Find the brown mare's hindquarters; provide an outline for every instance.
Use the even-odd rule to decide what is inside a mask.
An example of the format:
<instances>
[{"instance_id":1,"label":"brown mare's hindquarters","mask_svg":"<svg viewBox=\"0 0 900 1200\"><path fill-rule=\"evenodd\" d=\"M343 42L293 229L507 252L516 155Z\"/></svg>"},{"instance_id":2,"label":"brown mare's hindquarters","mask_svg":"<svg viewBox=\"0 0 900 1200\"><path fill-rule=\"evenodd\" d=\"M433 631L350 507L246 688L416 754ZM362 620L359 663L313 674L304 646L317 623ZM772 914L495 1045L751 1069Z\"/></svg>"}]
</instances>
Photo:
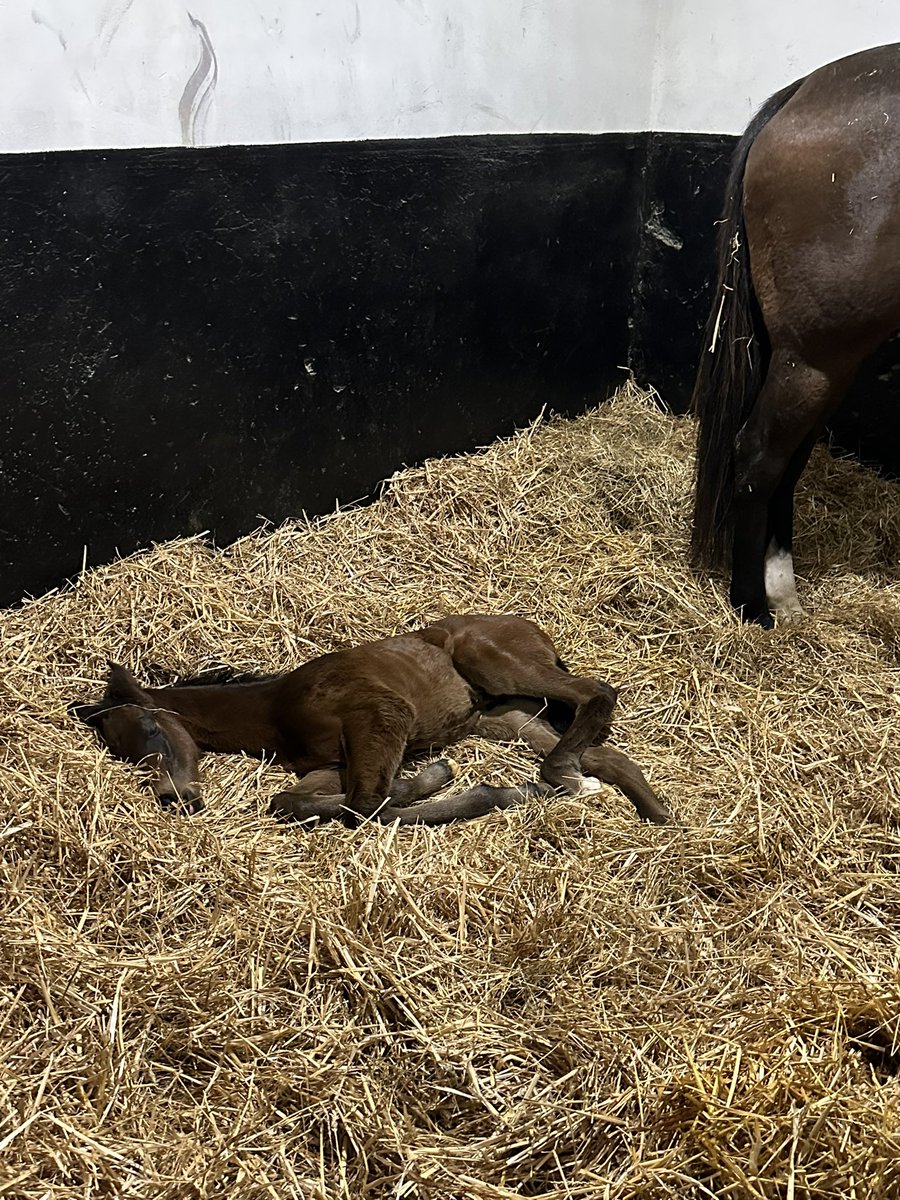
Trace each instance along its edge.
<instances>
[{"instance_id":1,"label":"brown mare's hindquarters","mask_svg":"<svg viewBox=\"0 0 900 1200\"><path fill-rule=\"evenodd\" d=\"M900 328L900 44L867 50L827 65L773 96L756 115L736 148L719 235L719 270L692 402L699 421L692 552L696 566L731 570L731 601L744 618L771 627L773 613L784 620L799 615L792 555L794 489L824 424L839 405L863 360Z\"/></svg>"},{"instance_id":2,"label":"brown mare's hindquarters","mask_svg":"<svg viewBox=\"0 0 900 1200\"><path fill-rule=\"evenodd\" d=\"M403 762L411 755L442 748L471 733L507 740L521 737L544 756L541 768L542 785L574 793L595 788L594 777L619 787L644 819L664 824L670 816L637 767L623 754L606 745L617 694L607 683L570 674L561 663L550 639L532 623L512 616L448 617L418 632L323 655L286 674L226 683L190 682L162 688L142 688L127 669L112 665L106 693L99 703L73 705L77 716L95 726L114 754L149 766L154 789L164 804L179 796L191 812L200 807L196 762L203 751L236 752L268 756L300 775L297 785L272 799L272 813L300 820L334 817L439 825L519 803L527 789L478 786L456 796L427 800L453 776L446 761L430 765L411 781L397 778ZM563 715L561 736L544 717L545 710Z\"/></svg>"}]
</instances>

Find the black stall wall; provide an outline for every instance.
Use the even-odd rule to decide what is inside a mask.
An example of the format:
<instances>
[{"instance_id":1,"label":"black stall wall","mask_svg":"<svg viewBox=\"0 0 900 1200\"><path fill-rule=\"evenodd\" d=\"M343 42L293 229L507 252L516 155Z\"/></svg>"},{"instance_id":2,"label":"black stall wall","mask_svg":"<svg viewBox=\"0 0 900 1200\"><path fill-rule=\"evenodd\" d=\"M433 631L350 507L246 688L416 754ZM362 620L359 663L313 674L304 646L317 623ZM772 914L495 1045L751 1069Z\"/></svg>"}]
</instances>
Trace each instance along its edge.
<instances>
[{"instance_id":1,"label":"black stall wall","mask_svg":"<svg viewBox=\"0 0 900 1200\"><path fill-rule=\"evenodd\" d=\"M182 150L50 153L0 156L0 278L4 315L0 347L0 604L58 585L87 562L94 565L159 540L206 530L223 543L267 520L319 513L366 496L393 470L431 455L468 450L533 419L543 406L574 414L622 380L628 352L633 253L641 207L641 135L484 138Z\"/></svg>"},{"instance_id":2,"label":"black stall wall","mask_svg":"<svg viewBox=\"0 0 900 1200\"><path fill-rule=\"evenodd\" d=\"M394 470L432 455L470 450L531 421L544 408L571 415L602 399L631 371L674 412L686 411L712 296L716 234L734 136L653 133L479 137L410 141L0 156L0 292L0 604L56 587L81 569L158 541L208 530L221 544L267 521L317 514L368 496ZM837 443L892 473L900 473L897 344L883 349L863 372L833 426Z\"/></svg>"},{"instance_id":3,"label":"black stall wall","mask_svg":"<svg viewBox=\"0 0 900 1200\"><path fill-rule=\"evenodd\" d=\"M632 326L629 361L638 383L656 388L665 405L679 414L688 409L698 359L703 350L703 330L711 302L716 264L716 232L736 138L728 135L666 134L648 133L642 168L642 204L634 260Z\"/></svg>"}]
</instances>

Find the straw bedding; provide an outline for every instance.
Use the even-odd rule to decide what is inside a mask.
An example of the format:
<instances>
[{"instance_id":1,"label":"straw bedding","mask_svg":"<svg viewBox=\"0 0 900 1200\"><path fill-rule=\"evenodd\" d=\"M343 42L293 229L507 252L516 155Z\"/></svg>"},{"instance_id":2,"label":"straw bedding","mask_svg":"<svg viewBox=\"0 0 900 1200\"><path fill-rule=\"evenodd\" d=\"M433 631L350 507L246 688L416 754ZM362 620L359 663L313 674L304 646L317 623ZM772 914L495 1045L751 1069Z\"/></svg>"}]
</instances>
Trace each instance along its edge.
<instances>
[{"instance_id":1,"label":"straw bedding","mask_svg":"<svg viewBox=\"0 0 900 1200\"><path fill-rule=\"evenodd\" d=\"M496 1200L506 1197L888 1197L900 1194L900 941L900 777L895 744L900 704L899 488L820 450L800 490L797 564L809 619L773 633L737 625L718 582L693 577L684 569L693 430L631 387L597 412L528 430L479 454L400 472L373 506L250 536L221 553L196 540L172 543L84 575L74 588L2 615L3 872L0 1031L0 1194L24 1198L84 1196ZM614 740L641 764L684 827L641 826L619 794L532 800L522 809L443 829L283 829L265 817L266 800L287 778L279 769L235 757L204 760L206 813L190 820L161 813L133 770L109 757L64 706L99 691L109 656L156 680L224 660L241 669L279 669L333 648L465 610L512 611L540 621L573 669L609 677L622 691ZM459 747L460 785L534 778L532 753L471 740Z\"/></svg>"}]
</instances>

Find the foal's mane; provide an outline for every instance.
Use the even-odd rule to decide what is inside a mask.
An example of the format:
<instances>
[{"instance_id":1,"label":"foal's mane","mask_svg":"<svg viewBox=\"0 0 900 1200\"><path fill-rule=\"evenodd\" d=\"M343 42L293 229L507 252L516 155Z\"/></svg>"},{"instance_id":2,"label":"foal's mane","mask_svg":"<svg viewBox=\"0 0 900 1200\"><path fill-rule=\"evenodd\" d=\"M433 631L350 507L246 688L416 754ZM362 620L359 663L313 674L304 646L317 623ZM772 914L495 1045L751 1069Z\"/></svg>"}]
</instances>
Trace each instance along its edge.
<instances>
[{"instance_id":1,"label":"foal's mane","mask_svg":"<svg viewBox=\"0 0 900 1200\"><path fill-rule=\"evenodd\" d=\"M196 675L179 678L166 686L176 688L195 686L224 686L254 684L271 680L281 677L285 672L241 672L232 667L225 665L216 665Z\"/></svg>"}]
</instances>

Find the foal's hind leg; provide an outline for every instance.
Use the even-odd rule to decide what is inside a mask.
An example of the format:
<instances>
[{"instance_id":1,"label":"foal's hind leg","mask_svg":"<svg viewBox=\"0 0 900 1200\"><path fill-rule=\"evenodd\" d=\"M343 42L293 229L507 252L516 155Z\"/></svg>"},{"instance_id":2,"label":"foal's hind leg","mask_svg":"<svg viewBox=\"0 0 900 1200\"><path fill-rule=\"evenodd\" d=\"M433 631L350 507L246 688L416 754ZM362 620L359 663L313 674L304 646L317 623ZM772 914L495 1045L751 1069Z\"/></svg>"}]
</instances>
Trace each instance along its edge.
<instances>
[{"instance_id":1,"label":"foal's hind leg","mask_svg":"<svg viewBox=\"0 0 900 1200\"><path fill-rule=\"evenodd\" d=\"M550 786L562 788L574 794L592 788L580 766L580 758L587 747L604 741L608 735L617 694L607 682L571 675L561 663L548 636L534 625L518 618L485 618L471 617L437 624L449 627L452 643L449 648L455 667L468 682L492 696L523 696L563 702L574 710L572 723L543 761L540 775Z\"/></svg>"},{"instance_id":2,"label":"foal's hind leg","mask_svg":"<svg viewBox=\"0 0 900 1200\"><path fill-rule=\"evenodd\" d=\"M588 774L616 787L632 802L640 818L660 825L671 822L671 814L656 795L638 767L625 755L611 746L588 746L582 755L581 765ZM560 736L545 720L525 710L513 709L498 715L491 713L482 717L475 732L486 737L499 740L521 738L542 755L550 755L561 741Z\"/></svg>"}]
</instances>

